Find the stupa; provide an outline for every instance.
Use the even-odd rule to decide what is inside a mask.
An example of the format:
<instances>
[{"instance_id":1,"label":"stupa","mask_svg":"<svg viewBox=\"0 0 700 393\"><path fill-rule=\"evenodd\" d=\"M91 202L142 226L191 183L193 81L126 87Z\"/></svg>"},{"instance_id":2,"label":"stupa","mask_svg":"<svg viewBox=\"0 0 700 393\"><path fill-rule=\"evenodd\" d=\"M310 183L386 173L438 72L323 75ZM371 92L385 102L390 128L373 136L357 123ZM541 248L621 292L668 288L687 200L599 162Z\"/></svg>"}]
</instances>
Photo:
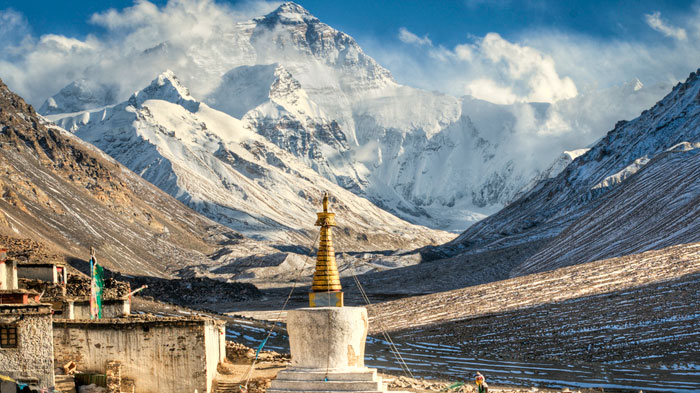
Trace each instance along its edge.
<instances>
[{"instance_id":1,"label":"stupa","mask_svg":"<svg viewBox=\"0 0 700 393\"><path fill-rule=\"evenodd\" d=\"M266 392L276 393L323 392L327 393L342 392L351 392L376 393L385 392L386 388L376 370L364 366L364 355L368 324L367 310L363 307L344 307L342 290L337 269L332 241L332 228L335 224L335 214L328 211L328 193L323 196L323 212L318 213L316 225L321 227L319 247L316 266L311 291L309 295L310 307L288 311L287 324L291 354L291 364L287 369L280 371Z\"/></svg>"}]
</instances>

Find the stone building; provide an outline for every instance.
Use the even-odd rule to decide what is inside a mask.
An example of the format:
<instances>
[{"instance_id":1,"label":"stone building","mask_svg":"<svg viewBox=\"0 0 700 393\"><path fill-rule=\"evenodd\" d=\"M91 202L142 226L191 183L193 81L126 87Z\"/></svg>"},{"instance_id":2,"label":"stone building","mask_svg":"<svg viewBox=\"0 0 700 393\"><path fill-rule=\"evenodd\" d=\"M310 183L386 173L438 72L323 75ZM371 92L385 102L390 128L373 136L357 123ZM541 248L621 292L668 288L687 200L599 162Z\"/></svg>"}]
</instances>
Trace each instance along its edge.
<instances>
[{"instance_id":1,"label":"stone building","mask_svg":"<svg viewBox=\"0 0 700 393\"><path fill-rule=\"evenodd\" d=\"M85 288L73 287L68 290L66 267L60 263L20 263L19 269L15 261L7 260L4 251L0 256L0 373L37 389L55 387L54 365L61 366L74 362L83 375L105 375L112 392L158 393L211 393L218 366L226 357L225 323L211 318L195 317L163 317L131 315L130 287L108 291L102 301L103 320L90 320L89 297L84 294ZM0 385L0 392L14 391L14 384Z\"/></svg>"},{"instance_id":2,"label":"stone building","mask_svg":"<svg viewBox=\"0 0 700 393\"><path fill-rule=\"evenodd\" d=\"M19 262L17 265L17 274L18 278L23 278L41 281L65 286L67 282L67 269L65 265L61 263L50 263Z\"/></svg>"},{"instance_id":3,"label":"stone building","mask_svg":"<svg viewBox=\"0 0 700 393\"><path fill-rule=\"evenodd\" d=\"M52 329L52 311L50 305L38 303L38 294L30 291L14 289L0 291L0 373L21 382L38 387L47 388L54 386L54 359Z\"/></svg>"},{"instance_id":4,"label":"stone building","mask_svg":"<svg viewBox=\"0 0 700 393\"><path fill-rule=\"evenodd\" d=\"M73 360L81 371L105 374L109 362L121 363L120 377L133 381L135 391L141 393L168 393L193 392L208 393L212 391L212 383L217 375L217 365L225 359L225 335L224 322L208 318L193 317L189 318L133 317L95 321L77 320L55 320L53 326L55 364L64 364Z\"/></svg>"}]
</instances>

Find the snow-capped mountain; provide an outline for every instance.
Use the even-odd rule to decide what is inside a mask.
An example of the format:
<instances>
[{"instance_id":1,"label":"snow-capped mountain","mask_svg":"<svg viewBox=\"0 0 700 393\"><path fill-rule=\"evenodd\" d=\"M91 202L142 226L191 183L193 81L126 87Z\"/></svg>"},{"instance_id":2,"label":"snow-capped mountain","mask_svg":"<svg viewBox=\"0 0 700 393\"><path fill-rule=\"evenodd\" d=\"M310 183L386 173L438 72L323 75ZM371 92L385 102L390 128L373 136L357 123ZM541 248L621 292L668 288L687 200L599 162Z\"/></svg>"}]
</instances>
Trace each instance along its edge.
<instances>
[{"instance_id":1,"label":"snow-capped mountain","mask_svg":"<svg viewBox=\"0 0 700 393\"><path fill-rule=\"evenodd\" d=\"M353 38L325 24L295 3L284 3L274 11L262 17L221 27L221 39L183 43L163 42L128 59L133 64L168 64L182 77L178 68L182 64L183 79L196 99L241 121L241 127L251 130L288 152L329 181L371 201L378 206L410 222L447 230L460 231L482 218L497 211L561 152L551 149L536 152L525 148L520 141L531 137L547 140L552 123L549 104L533 103L498 105L467 97L460 98L399 85L388 71L366 54ZM143 72L139 70L123 86L143 80ZM76 106L53 105L71 112ZM105 103L95 102L94 109ZM128 99L122 90L122 100Z\"/></svg>"},{"instance_id":2,"label":"snow-capped mountain","mask_svg":"<svg viewBox=\"0 0 700 393\"><path fill-rule=\"evenodd\" d=\"M324 190L330 192L333 210L337 212L340 229L337 236L338 244L348 250L400 248L420 244L436 243L451 238L449 234L410 224L375 206L370 202L328 181L289 152L280 148L239 120L194 99L171 71L166 71L122 103L92 112L88 111L66 117L50 116L60 125L101 149L155 185L206 216L255 238L284 244L305 245L314 231L314 218Z\"/></svg>"},{"instance_id":3,"label":"snow-capped mountain","mask_svg":"<svg viewBox=\"0 0 700 393\"><path fill-rule=\"evenodd\" d=\"M117 97L118 87L95 82L84 79L80 79L71 83L62 89L56 94L46 100L39 110L39 112L46 115L49 114L70 113L82 111L88 109L110 105L116 103Z\"/></svg>"},{"instance_id":4,"label":"snow-capped mountain","mask_svg":"<svg viewBox=\"0 0 700 393\"><path fill-rule=\"evenodd\" d=\"M446 246L435 250L441 256L465 257L487 251L528 248L528 252L512 253L517 263L511 274L518 275L547 270L568 265L660 248L676 244L700 241L700 190L698 184L700 133L700 79L694 71L686 81L675 86L669 94L651 108L632 121L622 121L592 148L574 160L556 177L545 179L504 209L470 228Z\"/></svg>"}]
</instances>

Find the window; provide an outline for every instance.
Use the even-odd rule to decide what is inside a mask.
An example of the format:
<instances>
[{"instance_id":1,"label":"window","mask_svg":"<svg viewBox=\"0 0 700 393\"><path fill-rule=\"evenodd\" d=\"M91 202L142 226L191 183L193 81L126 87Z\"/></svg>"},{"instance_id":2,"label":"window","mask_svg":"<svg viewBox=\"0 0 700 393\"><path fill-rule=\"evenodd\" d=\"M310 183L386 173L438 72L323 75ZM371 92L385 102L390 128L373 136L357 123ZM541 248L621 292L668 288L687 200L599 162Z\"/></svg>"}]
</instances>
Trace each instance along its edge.
<instances>
[{"instance_id":1,"label":"window","mask_svg":"<svg viewBox=\"0 0 700 393\"><path fill-rule=\"evenodd\" d=\"M17 348L18 344L17 328L16 325L0 325L0 348Z\"/></svg>"}]
</instances>

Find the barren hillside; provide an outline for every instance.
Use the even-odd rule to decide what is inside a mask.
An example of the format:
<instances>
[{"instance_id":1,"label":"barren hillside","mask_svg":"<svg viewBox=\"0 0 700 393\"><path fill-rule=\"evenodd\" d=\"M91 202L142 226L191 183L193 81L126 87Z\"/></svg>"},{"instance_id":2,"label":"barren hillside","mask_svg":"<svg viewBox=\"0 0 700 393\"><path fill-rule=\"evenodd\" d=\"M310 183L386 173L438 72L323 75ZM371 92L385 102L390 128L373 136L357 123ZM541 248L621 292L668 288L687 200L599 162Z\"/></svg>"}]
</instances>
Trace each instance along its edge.
<instances>
[{"instance_id":1,"label":"barren hillside","mask_svg":"<svg viewBox=\"0 0 700 393\"><path fill-rule=\"evenodd\" d=\"M19 238L29 238L50 244L69 258L88 259L90 246L98 249L98 258L108 268L129 274L162 277L174 277L180 269L188 266L209 264L211 260L207 255L225 246L242 254L273 253L273 250L197 214L91 146L62 130L44 125L43 120L32 108L0 82L0 229L0 233Z\"/></svg>"},{"instance_id":2,"label":"barren hillside","mask_svg":"<svg viewBox=\"0 0 700 393\"><path fill-rule=\"evenodd\" d=\"M462 289L376 304L369 308L371 330L377 332L384 328L403 340L457 346L462 353L493 358L568 361L571 357L577 361L640 364L664 364L668 366L696 364L700 346L700 313L700 242L583 264Z\"/></svg>"}]
</instances>

